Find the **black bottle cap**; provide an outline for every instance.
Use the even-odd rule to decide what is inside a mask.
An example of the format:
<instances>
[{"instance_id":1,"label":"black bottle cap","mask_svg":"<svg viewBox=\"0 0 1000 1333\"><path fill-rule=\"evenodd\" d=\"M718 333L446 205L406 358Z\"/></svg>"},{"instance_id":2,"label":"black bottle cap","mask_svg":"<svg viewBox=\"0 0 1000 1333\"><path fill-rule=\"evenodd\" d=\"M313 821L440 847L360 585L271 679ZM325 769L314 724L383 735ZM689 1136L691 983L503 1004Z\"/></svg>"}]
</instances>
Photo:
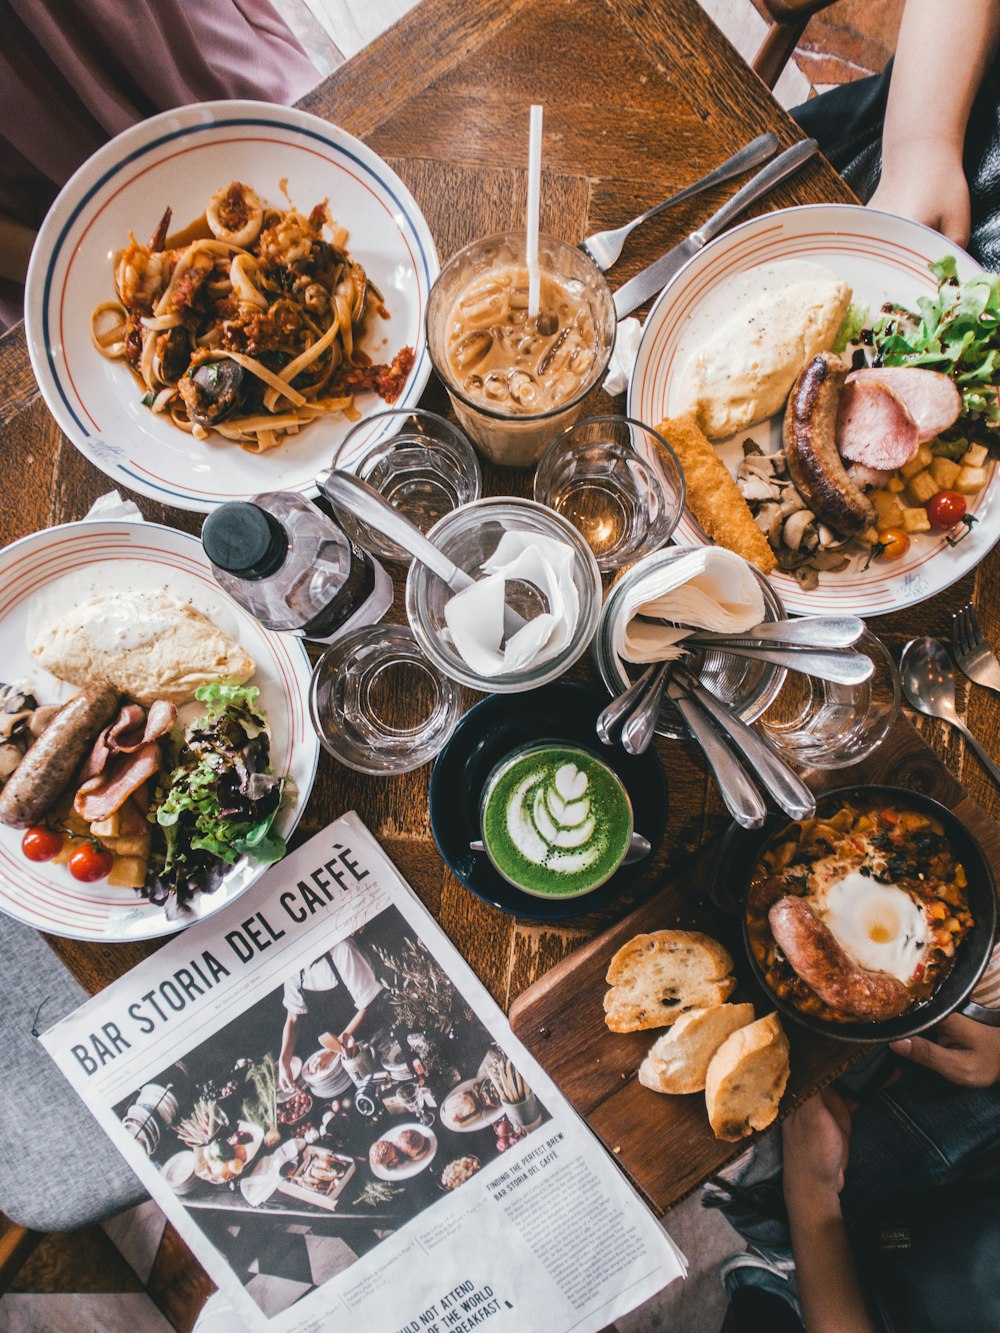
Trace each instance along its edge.
<instances>
[{"instance_id":1,"label":"black bottle cap","mask_svg":"<svg viewBox=\"0 0 1000 1333\"><path fill-rule=\"evenodd\" d=\"M201 538L206 554L214 565L238 577L254 580L263 578L275 572L282 564L288 551L288 539L284 528L271 513L255 504L247 502L229 502L221 505L210 513L203 524Z\"/></svg>"}]
</instances>

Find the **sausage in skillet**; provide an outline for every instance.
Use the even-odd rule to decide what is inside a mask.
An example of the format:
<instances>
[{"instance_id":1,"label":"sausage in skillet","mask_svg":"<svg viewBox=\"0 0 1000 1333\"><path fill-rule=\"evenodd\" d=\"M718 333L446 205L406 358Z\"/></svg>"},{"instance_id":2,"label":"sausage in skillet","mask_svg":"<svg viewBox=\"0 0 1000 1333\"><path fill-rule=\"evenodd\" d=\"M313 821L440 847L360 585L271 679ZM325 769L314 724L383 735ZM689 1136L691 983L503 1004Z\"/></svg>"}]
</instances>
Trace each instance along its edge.
<instances>
[{"instance_id":1,"label":"sausage in skillet","mask_svg":"<svg viewBox=\"0 0 1000 1333\"><path fill-rule=\"evenodd\" d=\"M840 946L827 926L802 898L788 894L775 902L769 910L768 919L774 939L795 971L826 1004L842 1013L862 1019L877 1021L899 1016L911 1005L912 997L906 986L896 978L885 973L864 970L854 963Z\"/></svg>"},{"instance_id":2,"label":"sausage in skillet","mask_svg":"<svg viewBox=\"0 0 1000 1333\"><path fill-rule=\"evenodd\" d=\"M837 447L836 432L839 407L847 372L837 356L822 352L808 362L796 379L788 399L783 426L784 449L791 480L816 516L844 538L856 535L875 523L876 515L874 505L848 475Z\"/></svg>"},{"instance_id":3,"label":"sausage in skillet","mask_svg":"<svg viewBox=\"0 0 1000 1333\"><path fill-rule=\"evenodd\" d=\"M39 821L66 789L101 730L112 721L118 706L119 692L109 685L86 686L59 710L40 737L33 743L0 793L0 823L17 827L29 827Z\"/></svg>"}]
</instances>

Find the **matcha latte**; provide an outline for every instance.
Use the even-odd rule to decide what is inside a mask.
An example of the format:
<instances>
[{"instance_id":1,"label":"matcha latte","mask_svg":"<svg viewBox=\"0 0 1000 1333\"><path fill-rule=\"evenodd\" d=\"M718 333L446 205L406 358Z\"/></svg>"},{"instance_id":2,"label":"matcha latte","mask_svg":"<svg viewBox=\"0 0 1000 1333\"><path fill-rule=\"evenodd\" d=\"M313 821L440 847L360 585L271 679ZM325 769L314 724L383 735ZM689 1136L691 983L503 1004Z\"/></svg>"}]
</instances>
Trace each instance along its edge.
<instances>
[{"instance_id":1,"label":"matcha latte","mask_svg":"<svg viewBox=\"0 0 1000 1333\"><path fill-rule=\"evenodd\" d=\"M566 898L581 895L603 884L618 868L630 846L633 829L632 807L624 787L609 767L586 750L570 746L542 743L516 751L496 767L487 782L480 807L483 842L493 865L510 883L535 896Z\"/></svg>"}]
</instances>

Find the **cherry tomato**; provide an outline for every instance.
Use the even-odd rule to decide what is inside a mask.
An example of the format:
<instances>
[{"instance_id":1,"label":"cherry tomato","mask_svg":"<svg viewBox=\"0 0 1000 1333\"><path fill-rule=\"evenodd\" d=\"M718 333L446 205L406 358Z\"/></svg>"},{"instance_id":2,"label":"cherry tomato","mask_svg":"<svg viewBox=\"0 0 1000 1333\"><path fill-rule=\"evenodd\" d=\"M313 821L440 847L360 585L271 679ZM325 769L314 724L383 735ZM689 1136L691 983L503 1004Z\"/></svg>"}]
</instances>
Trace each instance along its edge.
<instances>
[{"instance_id":1,"label":"cherry tomato","mask_svg":"<svg viewBox=\"0 0 1000 1333\"><path fill-rule=\"evenodd\" d=\"M84 882L92 882L106 877L112 868L113 856L110 852L88 841L77 849L69 859L69 868L75 878Z\"/></svg>"},{"instance_id":2,"label":"cherry tomato","mask_svg":"<svg viewBox=\"0 0 1000 1333\"><path fill-rule=\"evenodd\" d=\"M878 537L879 544L883 547L880 553L881 559L889 561L899 559L906 555L910 547L910 539L907 533L900 529L890 528L879 532Z\"/></svg>"},{"instance_id":3,"label":"cherry tomato","mask_svg":"<svg viewBox=\"0 0 1000 1333\"><path fill-rule=\"evenodd\" d=\"M941 491L932 497L925 507L931 526L935 529L943 531L951 529L963 519L967 511L967 503L962 495L953 491Z\"/></svg>"},{"instance_id":4,"label":"cherry tomato","mask_svg":"<svg viewBox=\"0 0 1000 1333\"><path fill-rule=\"evenodd\" d=\"M43 825L29 828L24 835L22 841L22 851L27 859L37 862L51 861L61 851L63 844L63 835Z\"/></svg>"}]
</instances>

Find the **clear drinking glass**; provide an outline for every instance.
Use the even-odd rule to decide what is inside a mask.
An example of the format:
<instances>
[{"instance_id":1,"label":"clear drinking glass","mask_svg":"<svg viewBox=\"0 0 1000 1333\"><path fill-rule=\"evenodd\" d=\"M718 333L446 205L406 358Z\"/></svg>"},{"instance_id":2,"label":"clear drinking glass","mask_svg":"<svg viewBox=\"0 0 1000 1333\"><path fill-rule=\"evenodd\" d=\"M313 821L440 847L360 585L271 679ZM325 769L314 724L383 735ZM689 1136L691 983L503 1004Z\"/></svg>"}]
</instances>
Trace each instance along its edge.
<instances>
[{"instance_id":1,"label":"clear drinking glass","mask_svg":"<svg viewBox=\"0 0 1000 1333\"><path fill-rule=\"evenodd\" d=\"M901 692L898 670L883 642L868 630L852 650L866 655L874 662L874 675L860 686L847 686L820 680L789 670L780 690L756 723L760 730L797 766L829 770L851 765L869 756L889 733L899 713Z\"/></svg>"},{"instance_id":2,"label":"clear drinking glass","mask_svg":"<svg viewBox=\"0 0 1000 1333\"><path fill-rule=\"evenodd\" d=\"M655 431L630 418L604 414L572 424L551 443L539 462L534 481L534 498L572 522L590 546L602 572L634 562L666 545L684 508L685 487L682 469L669 443Z\"/></svg>"},{"instance_id":3,"label":"clear drinking glass","mask_svg":"<svg viewBox=\"0 0 1000 1333\"><path fill-rule=\"evenodd\" d=\"M332 461L331 468L350 471L371 486L424 533L449 512L480 497L483 485L477 455L465 435L443 417L421 409L406 408L384 411L362 420L345 436ZM412 557L378 532L357 520L350 511L332 504L342 528L361 546L386 560L408 565Z\"/></svg>"},{"instance_id":4,"label":"clear drinking glass","mask_svg":"<svg viewBox=\"0 0 1000 1333\"><path fill-rule=\"evenodd\" d=\"M581 326L580 318L561 321L545 306L538 315L538 359L518 377L525 394L509 378L487 372L490 356L499 348L519 355L534 342L535 328L525 328L525 233L509 231L480 239L456 253L439 275L429 293L426 321L428 348L435 370L448 390L458 420L487 458L502 466L531 467L554 436L578 417L585 397L604 375L615 343L616 315L610 288L598 267L578 248L555 237L540 234L538 255L545 296L549 279L555 279L586 325L586 346L574 343ZM494 313L486 300L479 302L466 339L470 350L455 357L456 319L460 304L470 291L482 292L495 277L504 291ZM481 385L484 376L494 382L497 397L488 398L493 388ZM573 353L580 359L564 367L562 360ZM485 362L476 358L484 347Z\"/></svg>"},{"instance_id":5,"label":"clear drinking glass","mask_svg":"<svg viewBox=\"0 0 1000 1333\"><path fill-rule=\"evenodd\" d=\"M379 624L346 635L319 658L311 679L309 701L312 723L323 746L346 766L363 773L379 775L403 774L431 761L446 744L461 714L461 690L424 657L411 631L404 626Z\"/></svg>"}]
</instances>

